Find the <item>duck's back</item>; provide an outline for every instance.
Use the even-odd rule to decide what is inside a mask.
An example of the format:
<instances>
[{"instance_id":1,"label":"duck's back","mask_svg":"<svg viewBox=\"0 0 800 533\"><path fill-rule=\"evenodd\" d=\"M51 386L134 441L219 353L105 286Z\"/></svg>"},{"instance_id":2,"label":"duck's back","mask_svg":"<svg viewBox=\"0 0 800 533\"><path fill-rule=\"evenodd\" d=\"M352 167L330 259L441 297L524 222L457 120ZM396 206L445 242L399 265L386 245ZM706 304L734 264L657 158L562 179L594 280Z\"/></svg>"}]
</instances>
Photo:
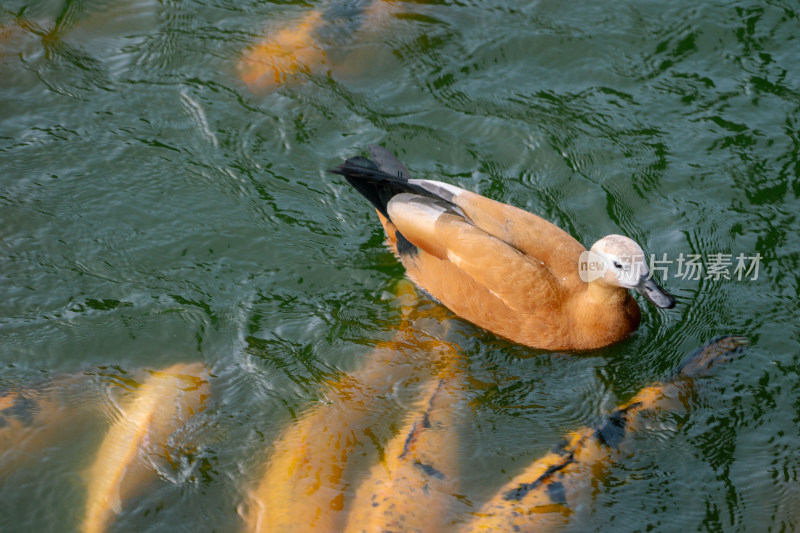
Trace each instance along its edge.
<instances>
[{"instance_id":1,"label":"duck's back","mask_svg":"<svg viewBox=\"0 0 800 533\"><path fill-rule=\"evenodd\" d=\"M542 218L522 209L496 201L472 192L464 190L455 199L457 204L477 227L512 246L534 260L538 260L552 275L561 288L566 291L583 290L583 283L578 276L579 256L586 251L585 247L564 230Z\"/></svg>"}]
</instances>

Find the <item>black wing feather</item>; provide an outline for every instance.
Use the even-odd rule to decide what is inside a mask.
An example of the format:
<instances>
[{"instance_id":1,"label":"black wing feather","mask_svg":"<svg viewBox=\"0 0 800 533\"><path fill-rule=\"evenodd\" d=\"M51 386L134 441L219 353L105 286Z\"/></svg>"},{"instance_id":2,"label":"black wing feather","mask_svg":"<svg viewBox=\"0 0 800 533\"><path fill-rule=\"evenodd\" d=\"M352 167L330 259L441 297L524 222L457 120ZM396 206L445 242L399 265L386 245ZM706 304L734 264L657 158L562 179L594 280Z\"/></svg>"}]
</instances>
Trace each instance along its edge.
<instances>
[{"instance_id":1,"label":"black wing feather","mask_svg":"<svg viewBox=\"0 0 800 533\"><path fill-rule=\"evenodd\" d=\"M359 156L347 159L345 163L328 171L341 175L379 211L385 218L390 219L387 210L387 205L391 198L400 193L412 193L434 198L439 198L418 185L409 183L409 174L407 170L391 153L380 147L371 146L371 152L378 162ZM393 174L384 170L390 170L396 172Z\"/></svg>"}]
</instances>

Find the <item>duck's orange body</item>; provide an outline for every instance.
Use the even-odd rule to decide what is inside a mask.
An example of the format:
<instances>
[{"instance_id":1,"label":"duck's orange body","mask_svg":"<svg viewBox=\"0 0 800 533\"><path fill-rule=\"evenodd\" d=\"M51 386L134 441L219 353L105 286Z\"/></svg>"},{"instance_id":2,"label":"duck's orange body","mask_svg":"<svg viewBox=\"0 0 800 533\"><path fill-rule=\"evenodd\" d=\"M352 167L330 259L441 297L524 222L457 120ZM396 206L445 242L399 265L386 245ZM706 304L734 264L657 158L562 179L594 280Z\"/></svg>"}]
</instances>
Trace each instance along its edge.
<instances>
[{"instance_id":1,"label":"duck's orange body","mask_svg":"<svg viewBox=\"0 0 800 533\"><path fill-rule=\"evenodd\" d=\"M541 218L523 210L444 183L410 179L406 168L382 147L371 146L373 161L355 157L333 171L341 174L375 206L387 235L389 244L404 265L410 278L456 314L488 330L521 344L543 349L582 350L606 346L627 338L640 324L640 309L626 289L640 286L617 284L611 276L588 282L581 279L579 265L586 248L560 228ZM659 306L670 307L675 302L647 277L648 289L663 297ZM641 256L634 259L643 264L643 253L633 241L617 236L613 237L630 241ZM641 265L625 263L620 269Z\"/></svg>"}]
</instances>

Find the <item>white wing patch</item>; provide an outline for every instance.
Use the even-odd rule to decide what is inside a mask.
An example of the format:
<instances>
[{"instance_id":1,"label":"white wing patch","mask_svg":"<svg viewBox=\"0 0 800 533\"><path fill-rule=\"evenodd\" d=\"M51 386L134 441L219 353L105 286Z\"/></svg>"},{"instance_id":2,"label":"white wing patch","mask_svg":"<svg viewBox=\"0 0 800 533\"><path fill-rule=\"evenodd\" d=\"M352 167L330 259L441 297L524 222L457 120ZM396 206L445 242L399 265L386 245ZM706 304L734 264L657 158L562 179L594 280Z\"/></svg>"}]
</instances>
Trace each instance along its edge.
<instances>
[{"instance_id":1,"label":"white wing patch","mask_svg":"<svg viewBox=\"0 0 800 533\"><path fill-rule=\"evenodd\" d=\"M419 186L432 193L450 202L456 197L464 191L464 190L456 186L442 182L431 180L410 179L409 183Z\"/></svg>"},{"instance_id":2,"label":"white wing patch","mask_svg":"<svg viewBox=\"0 0 800 533\"><path fill-rule=\"evenodd\" d=\"M448 211L447 207L431 199L422 196L409 193L402 193L393 197L387 205L388 212L391 219L399 218L412 219L429 224L435 223L439 216Z\"/></svg>"}]
</instances>

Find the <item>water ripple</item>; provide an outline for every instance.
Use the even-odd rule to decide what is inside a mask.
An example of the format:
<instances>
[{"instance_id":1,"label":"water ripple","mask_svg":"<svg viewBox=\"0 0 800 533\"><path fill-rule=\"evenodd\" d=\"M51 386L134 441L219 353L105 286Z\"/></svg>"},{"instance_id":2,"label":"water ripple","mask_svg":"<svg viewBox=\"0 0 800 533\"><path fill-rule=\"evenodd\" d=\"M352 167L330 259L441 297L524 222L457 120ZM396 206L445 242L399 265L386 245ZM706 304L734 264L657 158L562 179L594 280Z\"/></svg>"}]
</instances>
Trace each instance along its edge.
<instances>
[{"instance_id":1,"label":"water ripple","mask_svg":"<svg viewBox=\"0 0 800 533\"><path fill-rule=\"evenodd\" d=\"M796 527L799 407L795 397L800 336L793 310L800 295L797 218L800 195L796 31L799 11L787 3L652 4L579 2L566 9L557 1L391 2L386 14L342 40L339 25L315 36L329 41L327 64L270 93L253 92L240 80L237 65L246 49L299 15L336 6L334 2L118 1L28 2L9 0L0 11L0 263L2 356L1 384L81 406L85 417L67 418L65 438L4 478L0 513L21 532L77 523L84 501L74 486L96 441L118 413L118 402L142 380L138 370L189 360L206 361L213 370L213 405L175 438L175 467L159 463L160 482L118 516L120 528L190 530L200 523L224 532L242 527L235 509L246 497L248 483L291 422L337 401L340 384L356 378L374 357L390 359L381 398L360 406L357 414L376 421L357 472L363 472L392 435L437 365L431 337L458 346L464 357L463 402L455 406L465 501L481 502L514 473L550 449L565 433L591 424L649 383L665 379L688 353L720 334L742 334L753 341L745 356L702 379L687 411L650 416L626 447L592 479L574 512L568 530L788 530ZM440 179L541 214L587 245L608 233L626 233L668 264L659 281L679 299L677 308L662 312L642 303L642 324L630 340L585 354L551 354L515 346L450 315L423 323L391 349L400 319L389 290L404 275L370 209L343 180L324 170L379 142L398 154L415 177ZM705 271L710 254L760 256L760 275L714 279ZM702 257L701 276L681 275L677 258ZM60 394L59 377L80 375L82 385ZM42 513L22 513L34 500Z\"/></svg>"}]
</instances>

